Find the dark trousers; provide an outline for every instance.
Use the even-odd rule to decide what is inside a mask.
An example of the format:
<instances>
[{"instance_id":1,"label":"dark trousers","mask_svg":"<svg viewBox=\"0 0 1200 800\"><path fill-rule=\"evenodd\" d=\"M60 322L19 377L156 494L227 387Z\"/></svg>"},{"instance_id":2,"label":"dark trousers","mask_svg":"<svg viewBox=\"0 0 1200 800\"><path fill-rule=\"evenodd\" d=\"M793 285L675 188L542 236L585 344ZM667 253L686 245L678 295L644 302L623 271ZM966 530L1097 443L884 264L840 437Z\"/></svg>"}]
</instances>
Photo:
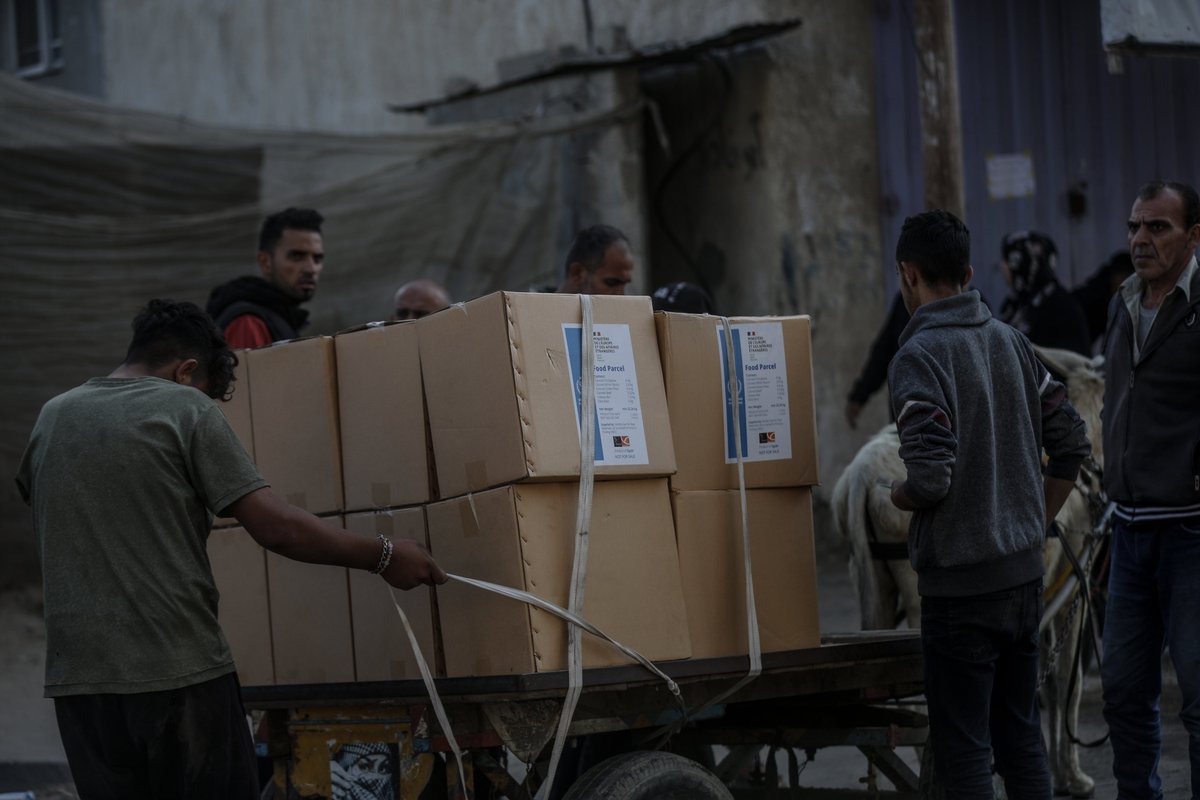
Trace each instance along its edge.
<instances>
[{"instance_id":1,"label":"dark trousers","mask_svg":"<svg viewBox=\"0 0 1200 800\"><path fill-rule=\"evenodd\" d=\"M1183 703L1180 716L1188 733L1191 774L1191 795L1181 787L1166 796L1200 798L1200 638L1197 634L1197 622L1200 618L1200 522L1194 519L1160 522L1135 528L1118 521L1113 527L1111 568L1104 631L1104 656L1101 669L1105 718L1109 726L1113 752L1113 770L1120 800L1157 800L1165 796L1158 770L1162 736L1160 712L1163 649L1166 644L1174 663Z\"/></svg>"},{"instance_id":2,"label":"dark trousers","mask_svg":"<svg viewBox=\"0 0 1200 800\"><path fill-rule=\"evenodd\" d=\"M993 800L992 759L1011 800L1049 800L1052 792L1037 703L1038 659L1038 631L1042 608L1042 588L1039 580L1009 590L968 597L922 597L921 626L925 680L935 764L949 800L964 798Z\"/></svg>"},{"instance_id":3,"label":"dark trousers","mask_svg":"<svg viewBox=\"0 0 1200 800\"><path fill-rule=\"evenodd\" d=\"M235 673L176 690L130 694L95 694L54 698L61 738L81 800L133 800L165 798L196 800L251 800L259 796L254 751Z\"/></svg>"}]
</instances>

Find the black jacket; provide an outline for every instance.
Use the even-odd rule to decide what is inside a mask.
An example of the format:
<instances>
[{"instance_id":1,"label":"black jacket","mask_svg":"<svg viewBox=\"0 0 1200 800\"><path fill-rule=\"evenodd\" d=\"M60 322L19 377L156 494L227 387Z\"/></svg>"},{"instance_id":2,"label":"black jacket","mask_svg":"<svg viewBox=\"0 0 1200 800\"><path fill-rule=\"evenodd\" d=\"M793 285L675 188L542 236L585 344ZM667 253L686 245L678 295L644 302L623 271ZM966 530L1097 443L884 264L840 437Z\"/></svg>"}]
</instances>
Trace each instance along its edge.
<instances>
[{"instance_id":1,"label":"black jacket","mask_svg":"<svg viewBox=\"0 0 1200 800\"><path fill-rule=\"evenodd\" d=\"M1137 361L1133 360L1134 323L1121 295L1136 277L1129 278L1110 304L1105 346L1106 376L1103 414L1104 486L1111 499L1124 506L1142 509L1195 507L1200 515L1200 269L1196 270L1189 285L1190 300L1177 288L1164 300Z\"/></svg>"},{"instance_id":2,"label":"black jacket","mask_svg":"<svg viewBox=\"0 0 1200 800\"><path fill-rule=\"evenodd\" d=\"M998 315L1001 320L1007 322L1025 334L1033 344L1044 347L1070 350L1084 356L1091 356L1091 338L1086 317L1075 296L1055 281L1048 284L1032 298L1018 299L1010 295L1004 302Z\"/></svg>"},{"instance_id":3,"label":"black jacket","mask_svg":"<svg viewBox=\"0 0 1200 800\"><path fill-rule=\"evenodd\" d=\"M259 317L267 326L274 341L296 338L308 319L308 312L300 308L298 302L267 281L257 276L243 276L215 287L210 293L205 309L222 331L237 317L248 314Z\"/></svg>"},{"instance_id":4,"label":"black jacket","mask_svg":"<svg viewBox=\"0 0 1200 800\"><path fill-rule=\"evenodd\" d=\"M889 364L899 348L899 338L911 318L898 291L890 307L888 316L872 344L868 359L853 386L848 399L859 404L864 404L887 380Z\"/></svg>"}]
</instances>

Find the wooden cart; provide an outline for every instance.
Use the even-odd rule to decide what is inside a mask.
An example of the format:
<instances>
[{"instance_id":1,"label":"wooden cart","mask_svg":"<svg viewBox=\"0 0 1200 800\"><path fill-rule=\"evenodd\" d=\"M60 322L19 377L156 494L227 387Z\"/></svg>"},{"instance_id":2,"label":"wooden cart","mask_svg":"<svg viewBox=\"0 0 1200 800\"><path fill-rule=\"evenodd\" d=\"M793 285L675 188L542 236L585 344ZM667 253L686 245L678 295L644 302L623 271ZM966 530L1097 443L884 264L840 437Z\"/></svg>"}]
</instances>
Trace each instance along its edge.
<instances>
[{"instance_id":1,"label":"wooden cart","mask_svg":"<svg viewBox=\"0 0 1200 800\"><path fill-rule=\"evenodd\" d=\"M639 800L654 798L915 798L932 796L933 789L895 753L895 746L925 744L928 718L900 702L922 694L921 650L916 633L880 631L826 637L821 647L764 655L762 675L664 740L664 733L680 720L680 703L664 683L636 665L587 670L567 749L551 797ZM259 754L274 759L274 779L263 796L295 798L371 797L369 786L391 786L374 796L407 799L464 797L463 783L471 797L527 800L536 791L567 686L565 671L511 676L438 679L437 685L464 756L464 775L460 777L447 740L435 722L421 681L243 687L247 707L261 720ZM834 746L856 747L897 789L806 789L798 787L799 755ZM698 708L746 675L746 657L668 662L658 665L678 684L686 708ZM778 762L791 774L787 789L780 789ZM363 783L350 789L353 771Z\"/></svg>"}]
</instances>

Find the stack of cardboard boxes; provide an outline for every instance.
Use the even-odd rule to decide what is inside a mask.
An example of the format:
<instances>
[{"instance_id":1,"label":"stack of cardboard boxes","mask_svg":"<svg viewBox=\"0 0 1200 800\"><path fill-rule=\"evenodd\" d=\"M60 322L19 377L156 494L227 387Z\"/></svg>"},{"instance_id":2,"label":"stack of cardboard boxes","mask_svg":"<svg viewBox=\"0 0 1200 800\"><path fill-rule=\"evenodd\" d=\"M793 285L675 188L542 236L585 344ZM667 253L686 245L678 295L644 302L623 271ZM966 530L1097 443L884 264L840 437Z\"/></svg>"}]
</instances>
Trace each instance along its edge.
<instances>
[{"instance_id":1,"label":"stack of cardboard boxes","mask_svg":"<svg viewBox=\"0 0 1200 800\"><path fill-rule=\"evenodd\" d=\"M331 337L302 339L242 353L234 399L222 407L264 476L282 498L355 533L374 539L379 534L427 543L423 504L432 499L428 468L427 439L415 330L411 324L366 327ZM209 556L221 595L220 618L244 684L313 683L414 678L420 675L386 586L378 577L356 571L297 562L263 551L240 527L214 530L209 543ZM432 590L423 587L395 595L411 620L426 658L437 663Z\"/></svg>"},{"instance_id":2,"label":"stack of cardboard boxes","mask_svg":"<svg viewBox=\"0 0 1200 800\"><path fill-rule=\"evenodd\" d=\"M426 544L446 571L526 590L566 607L578 503L582 314L578 295L496 293L420 320L285 343L244 354L234 400L223 408L268 481L282 497L357 534L412 538ZM592 297L596 460L583 615L612 636L654 660L733 655L747 652L737 468L723 375L718 318L653 314L647 297ZM215 530L208 548L221 593L221 617L244 684L368 681L418 677L416 665L384 582L366 573L302 564L262 552L240 528ZM817 645L810 486L817 481L808 319L801 317L734 320L734 358L745 377L739 422L748 439L745 455L755 589L764 651ZM451 676L523 673L566 668L566 624L540 610L453 582L437 589L396 592L436 673ZM628 663L623 654L585 636L584 666Z\"/></svg>"},{"instance_id":3,"label":"stack of cardboard boxes","mask_svg":"<svg viewBox=\"0 0 1200 800\"><path fill-rule=\"evenodd\" d=\"M433 554L447 571L520 588L566 607L573 556L580 468L581 306L577 295L496 293L422 320L417 325L438 484L444 500L427 508ZM583 615L611 636L655 660L688 658L690 650L666 477L676 470L651 306L648 297L594 297L595 398L595 481ZM566 624L540 610L453 583L438 591L442 638L448 675L519 673L564 669L566 664ZM627 663L623 655L588 637L584 643L584 663L593 666Z\"/></svg>"},{"instance_id":4,"label":"stack of cardboard boxes","mask_svg":"<svg viewBox=\"0 0 1200 800\"><path fill-rule=\"evenodd\" d=\"M752 577L763 653L818 646L819 633L810 487L818 482L809 317L731 317L728 336L719 318L686 314L660 313L655 317L679 469L670 481L680 560L690 623L694 659L746 654L748 646L738 447L741 442L750 536ZM730 342L738 393L735 403L730 387Z\"/></svg>"}]
</instances>

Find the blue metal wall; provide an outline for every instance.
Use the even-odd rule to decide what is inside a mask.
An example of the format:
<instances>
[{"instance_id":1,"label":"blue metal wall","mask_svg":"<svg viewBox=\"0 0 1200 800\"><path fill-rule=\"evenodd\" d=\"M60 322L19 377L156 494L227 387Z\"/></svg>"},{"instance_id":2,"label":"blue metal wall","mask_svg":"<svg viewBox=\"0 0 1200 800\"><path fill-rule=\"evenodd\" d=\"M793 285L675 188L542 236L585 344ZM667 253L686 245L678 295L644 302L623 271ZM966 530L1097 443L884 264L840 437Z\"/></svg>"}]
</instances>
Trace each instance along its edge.
<instances>
[{"instance_id":1,"label":"blue metal wall","mask_svg":"<svg viewBox=\"0 0 1200 800\"><path fill-rule=\"evenodd\" d=\"M976 283L995 308L1006 291L997 266L1002 235L1025 227L1043 230L1054 238L1060 250L1060 279L1069 286L1081 284L1112 252L1125 246L1124 223L1138 186L1159 176L1200 184L1200 58L1123 56L1124 74L1110 74L1102 45L1098 0L958 0L955 9L967 222L972 231ZM878 58L882 193L900 198L893 214L884 202L885 253L890 249L904 216L922 207L919 139L913 139L911 124L917 113L917 79L913 46L911 0L880 0L877 5L876 52ZM986 156L1025 151L1032 153L1037 192L1030 198L994 200L987 195ZM1086 208L1078 217L1068 213L1068 190L1080 189Z\"/></svg>"}]
</instances>

